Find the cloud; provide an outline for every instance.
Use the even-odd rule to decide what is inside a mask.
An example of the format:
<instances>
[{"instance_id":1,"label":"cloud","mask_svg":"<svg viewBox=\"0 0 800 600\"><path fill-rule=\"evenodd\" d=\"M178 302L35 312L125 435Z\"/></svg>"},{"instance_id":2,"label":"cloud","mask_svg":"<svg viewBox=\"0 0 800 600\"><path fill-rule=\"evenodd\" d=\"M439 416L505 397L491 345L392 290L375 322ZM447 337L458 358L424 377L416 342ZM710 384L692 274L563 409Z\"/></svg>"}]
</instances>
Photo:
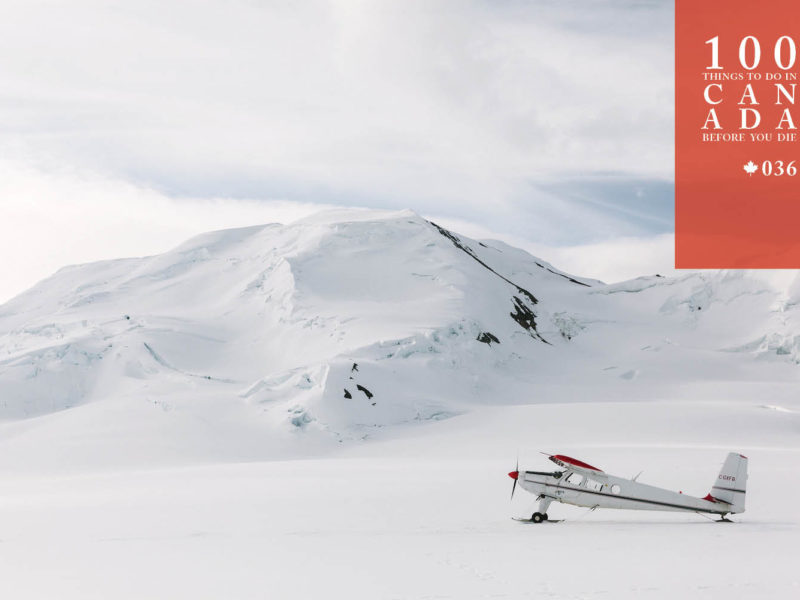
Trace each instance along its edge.
<instances>
[{"instance_id":1,"label":"cloud","mask_svg":"<svg viewBox=\"0 0 800 600\"><path fill-rule=\"evenodd\" d=\"M643 275L659 274L665 276L679 275L687 272L674 269L674 234L662 234L644 238L618 238L600 243L542 249L549 252L549 261L567 271L592 277L610 283L631 279Z\"/></svg>"},{"instance_id":2,"label":"cloud","mask_svg":"<svg viewBox=\"0 0 800 600\"><path fill-rule=\"evenodd\" d=\"M299 3L231 1L109 3L99 0L63 3L40 0L6 0L0 22L0 157L1 250L16 257L0 279L0 299L27 286L66 263L159 252L202 230L268 221L288 221L326 205L408 208L454 222L479 223L490 234L531 250L561 267L583 275L617 279L663 267L667 235L672 229L673 44L671 3L641 0L502 2L485 0L311 1ZM638 267L624 248L637 250Z\"/></svg>"},{"instance_id":3,"label":"cloud","mask_svg":"<svg viewBox=\"0 0 800 600\"><path fill-rule=\"evenodd\" d=\"M161 190L171 196L273 198L435 211L482 220L485 216L544 210L558 219L551 231L572 220L571 231L580 235L583 221L594 220L596 212L574 199L557 201L533 186L610 173L645 180L668 181L672 175L672 3L631 1L525 2L441 1L261 3L248 1L167 3L144 0L125 4L90 1L64 3L8 0L0 24L0 51L5 58L0 79L0 123L4 123L0 151L6 156L72 165ZM608 229L631 234L628 217L617 214Z\"/></svg>"}]
</instances>

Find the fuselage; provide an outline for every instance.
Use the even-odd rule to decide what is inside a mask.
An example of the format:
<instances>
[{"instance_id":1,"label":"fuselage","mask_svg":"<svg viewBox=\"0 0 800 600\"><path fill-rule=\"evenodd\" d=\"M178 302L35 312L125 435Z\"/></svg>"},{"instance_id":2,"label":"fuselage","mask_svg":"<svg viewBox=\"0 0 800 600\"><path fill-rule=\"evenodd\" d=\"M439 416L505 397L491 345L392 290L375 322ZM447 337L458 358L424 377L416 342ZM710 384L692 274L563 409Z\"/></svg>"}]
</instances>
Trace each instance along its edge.
<instances>
[{"instance_id":1,"label":"fuselage","mask_svg":"<svg viewBox=\"0 0 800 600\"><path fill-rule=\"evenodd\" d=\"M587 507L641 510L672 511L687 511L720 514L732 513L731 505L714 499L703 499L618 477L599 471L588 471L584 469L567 468L562 471L547 472L531 471L521 471L518 475L518 483L526 490L538 496L544 496L560 502Z\"/></svg>"}]
</instances>

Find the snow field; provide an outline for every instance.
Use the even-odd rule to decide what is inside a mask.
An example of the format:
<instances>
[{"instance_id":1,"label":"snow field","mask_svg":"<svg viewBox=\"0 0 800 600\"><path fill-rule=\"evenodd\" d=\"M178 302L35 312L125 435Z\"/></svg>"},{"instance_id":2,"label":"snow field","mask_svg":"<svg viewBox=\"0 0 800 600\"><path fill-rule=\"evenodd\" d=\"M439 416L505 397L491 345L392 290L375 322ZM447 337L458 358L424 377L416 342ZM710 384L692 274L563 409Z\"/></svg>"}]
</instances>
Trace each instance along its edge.
<instances>
[{"instance_id":1,"label":"snow field","mask_svg":"<svg viewBox=\"0 0 800 600\"><path fill-rule=\"evenodd\" d=\"M797 470L800 447L788 443L797 436L798 414L755 406L657 402L645 403L521 406L478 409L469 415L418 427L410 437L391 430L374 441L348 446L324 458L174 467L144 465L116 472L88 469L81 473L4 476L0 488L0 587L16 598L309 598L785 598L794 596L800 583L795 567L798 559ZM735 518L736 524L718 524L694 514L587 510L554 503L549 512L564 523L522 524L509 519L531 513L536 501L520 489L509 502L514 453L520 444L522 468L551 468L538 449L558 450L580 457L616 474L631 476L643 469L641 481L703 495L709 488L727 451L736 448L750 457L747 512ZM750 419L751 425L732 449L731 417L709 427L717 411ZM641 433L608 445L608 438L629 429ZM618 418L605 431L598 419L611 411ZM685 424L683 435L672 435L676 421Z\"/></svg>"}]
</instances>

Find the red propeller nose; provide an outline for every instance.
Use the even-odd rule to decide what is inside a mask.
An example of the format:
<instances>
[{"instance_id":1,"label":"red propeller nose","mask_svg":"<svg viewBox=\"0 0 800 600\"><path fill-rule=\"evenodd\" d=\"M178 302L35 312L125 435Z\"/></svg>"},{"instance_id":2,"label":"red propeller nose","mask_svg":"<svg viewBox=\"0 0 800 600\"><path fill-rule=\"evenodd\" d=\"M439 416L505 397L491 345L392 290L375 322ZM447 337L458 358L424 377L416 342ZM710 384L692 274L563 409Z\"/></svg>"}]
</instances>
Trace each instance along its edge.
<instances>
[{"instance_id":1,"label":"red propeller nose","mask_svg":"<svg viewBox=\"0 0 800 600\"><path fill-rule=\"evenodd\" d=\"M508 476L517 481L519 473L518 471L513 471L508 473Z\"/></svg>"}]
</instances>

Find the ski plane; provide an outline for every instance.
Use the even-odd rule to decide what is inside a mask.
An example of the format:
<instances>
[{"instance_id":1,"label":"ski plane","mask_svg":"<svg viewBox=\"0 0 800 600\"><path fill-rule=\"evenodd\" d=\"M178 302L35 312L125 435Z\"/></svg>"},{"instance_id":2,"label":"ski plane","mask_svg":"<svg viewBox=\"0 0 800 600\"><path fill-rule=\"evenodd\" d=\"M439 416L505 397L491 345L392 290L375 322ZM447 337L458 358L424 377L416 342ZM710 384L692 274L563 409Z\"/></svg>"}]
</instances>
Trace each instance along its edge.
<instances>
[{"instance_id":1,"label":"ski plane","mask_svg":"<svg viewBox=\"0 0 800 600\"><path fill-rule=\"evenodd\" d=\"M547 510L553 501L584 507L663 511L682 511L721 515L720 521L728 521L726 515L744 512L748 458L738 453L729 453L719 474L713 484L710 493L703 498L696 497L637 482L638 475L631 480L608 474L597 468L579 460L563 455L547 455L550 460L563 469L551 472L537 471L520 471L518 463L515 471L508 474L514 481L511 498L518 482L529 493L536 494L540 505L529 521L540 523L548 520Z\"/></svg>"}]
</instances>

